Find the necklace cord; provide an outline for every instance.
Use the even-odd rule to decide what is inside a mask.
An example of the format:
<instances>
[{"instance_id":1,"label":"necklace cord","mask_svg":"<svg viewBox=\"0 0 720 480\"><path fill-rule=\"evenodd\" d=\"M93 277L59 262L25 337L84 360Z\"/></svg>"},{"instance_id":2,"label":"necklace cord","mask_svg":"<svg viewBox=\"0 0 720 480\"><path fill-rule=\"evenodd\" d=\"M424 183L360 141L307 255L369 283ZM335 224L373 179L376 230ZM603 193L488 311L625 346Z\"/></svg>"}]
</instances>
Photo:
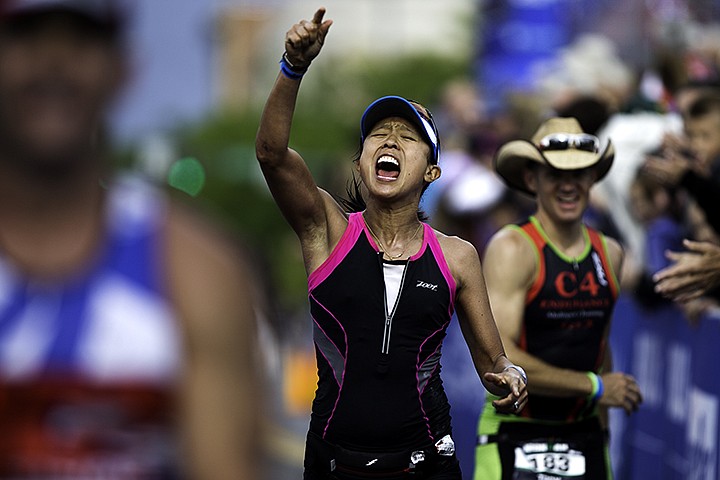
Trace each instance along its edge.
<instances>
[{"instance_id":1,"label":"necklace cord","mask_svg":"<svg viewBox=\"0 0 720 480\"><path fill-rule=\"evenodd\" d=\"M395 260L400 258L404 255L407 250L409 246L416 237L422 226L422 223L419 224L413 235L410 239L406 244L401 253L397 255L390 254L388 250L366 221L365 220L365 224L373 237L382 249L384 254L388 256L390 260Z\"/></svg>"}]
</instances>

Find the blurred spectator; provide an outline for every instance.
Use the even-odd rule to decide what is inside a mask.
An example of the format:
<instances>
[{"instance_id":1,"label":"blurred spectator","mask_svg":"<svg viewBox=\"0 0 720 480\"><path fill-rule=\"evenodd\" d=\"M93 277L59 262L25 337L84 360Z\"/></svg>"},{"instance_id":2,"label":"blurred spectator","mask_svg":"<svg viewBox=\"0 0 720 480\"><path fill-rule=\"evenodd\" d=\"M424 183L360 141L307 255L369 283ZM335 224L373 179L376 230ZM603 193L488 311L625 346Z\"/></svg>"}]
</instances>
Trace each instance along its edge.
<instances>
[{"instance_id":1,"label":"blurred spectator","mask_svg":"<svg viewBox=\"0 0 720 480\"><path fill-rule=\"evenodd\" d=\"M446 133L443 137L443 150L453 150L466 148L468 138L483 122L487 113L483 96L474 83L465 79L456 79L443 86L441 94L441 104L435 119L439 129Z\"/></svg>"},{"instance_id":2,"label":"blurred spectator","mask_svg":"<svg viewBox=\"0 0 720 480\"><path fill-rule=\"evenodd\" d=\"M442 182L433 190L431 198L437 198L432 218L434 226L471 241L481 251L487 239L502 225L493 219L510 196L509 192L488 165L485 153L472 147L462 150L458 149L445 152L442 157L443 173Z\"/></svg>"},{"instance_id":3,"label":"blurred spectator","mask_svg":"<svg viewBox=\"0 0 720 480\"><path fill-rule=\"evenodd\" d=\"M720 212L717 207L717 190L720 186L720 91L717 87L702 85L697 87L688 100L683 113L685 135L667 135L664 141L663 157L649 158L643 168L645 173L670 188L680 188L696 201L688 205L687 220L693 229L687 238L693 238L697 241L685 240L683 245L667 246L665 256L673 263L655 274L653 278L656 292L680 303L688 318L694 323L700 315L717 306L719 298L717 262L715 256L718 249L718 233L720 229ZM683 246L688 249L681 253Z\"/></svg>"},{"instance_id":4,"label":"blurred spectator","mask_svg":"<svg viewBox=\"0 0 720 480\"><path fill-rule=\"evenodd\" d=\"M549 109L557 110L573 99L585 96L591 96L599 100L608 107L611 112L619 111L633 93L635 79L632 70L619 56L616 46L605 36L594 34L583 34L566 47L559 50L556 56L537 67L538 89L547 100Z\"/></svg>"},{"instance_id":5,"label":"blurred spectator","mask_svg":"<svg viewBox=\"0 0 720 480\"><path fill-rule=\"evenodd\" d=\"M616 157L614 167L605 179L598 183L597 187L593 192L592 200L594 205L601 205L610 215L619 239L628 252L626 257L645 258L645 233L642 227L631 214L629 194L638 168L645 163L647 153L660 148L664 136L669 132L681 132L681 121L677 116L655 111L633 111L613 114L597 135L604 141L611 137L616 147Z\"/></svg>"},{"instance_id":6,"label":"blurred spectator","mask_svg":"<svg viewBox=\"0 0 720 480\"><path fill-rule=\"evenodd\" d=\"M554 109L559 117L573 117L578 121L582 129L589 134L596 135L606 123L610 117L611 111L607 103L593 95L580 95L562 106L558 106Z\"/></svg>"},{"instance_id":7,"label":"blurred spectator","mask_svg":"<svg viewBox=\"0 0 720 480\"><path fill-rule=\"evenodd\" d=\"M584 132L597 136L599 132L609 119L611 114L611 107L601 97L590 94L568 99L566 104L556 106L556 114L560 117L571 117L576 119ZM584 214L584 221L590 226L614 238L623 238L615 223L612 214L609 210L609 206L602 195L598 195L596 189L590 192L590 203Z\"/></svg>"},{"instance_id":8,"label":"blurred spectator","mask_svg":"<svg viewBox=\"0 0 720 480\"><path fill-rule=\"evenodd\" d=\"M648 175L654 176L657 180L667 186L673 187L680 186L693 197L704 211L707 220L716 233L720 232L720 211L717 207L717 192L720 187L720 92L702 95L690 104L683 116L684 128L686 137L678 136L665 136L663 158L650 158L643 167Z\"/></svg>"},{"instance_id":9,"label":"blurred spectator","mask_svg":"<svg viewBox=\"0 0 720 480\"><path fill-rule=\"evenodd\" d=\"M670 253L666 259L666 251L677 252L683 249L682 238L714 241L720 226L720 216L716 204L716 192L720 185L720 96L703 85L682 112L685 135L665 135L660 153L648 157L638 176L654 184L658 197L679 190L681 194L689 196L693 200L688 203L684 213L684 223L690 227L690 232L671 228L666 231L675 238L669 243L648 244L652 256L663 261L649 261L646 271L653 274L668 266L668 259L683 262L676 268L670 267L668 276L676 276L655 287L647 282L640 282L639 287L650 296L660 293L679 302L691 323L695 323L701 314L717 304L717 292L712 291L713 283L706 275L699 275L707 282L701 286L696 284L697 278L688 271L701 252L690 252L686 255ZM648 227L648 239L652 241L654 229ZM652 279L653 283L666 277L662 275ZM702 254L713 249L703 248ZM711 296L701 298L706 292ZM712 269L712 260L707 265Z\"/></svg>"},{"instance_id":10,"label":"blurred spectator","mask_svg":"<svg viewBox=\"0 0 720 480\"><path fill-rule=\"evenodd\" d=\"M675 92L673 96L673 101L672 108L681 114L688 111L690 106L699 98L703 96L717 94L720 90L720 82L717 80L712 80L710 81L695 81L689 82L679 87Z\"/></svg>"},{"instance_id":11,"label":"blurred spectator","mask_svg":"<svg viewBox=\"0 0 720 480\"><path fill-rule=\"evenodd\" d=\"M680 247L683 237L689 233L683 224L683 215L685 204L683 195L675 190L667 189L640 170L632 184L630 194L632 211L635 216L645 228L647 239L647 253L644 263L651 272L655 272L668 265L663 252L668 248L675 248Z\"/></svg>"},{"instance_id":12,"label":"blurred spectator","mask_svg":"<svg viewBox=\"0 0 720 480\"><path fill-rule=\"evenodd\" d=\"M517 134L518 127L508 112L489 113L485 109L482 97L474 85L461 81L454 81L445 86L437 116L438 122L447 134L443 136L442 176L428 188L423 197L423 207L430 215L434 227L470 241L481 253L489 238L503 225L523 217L531 207L530 202L507 189L492 169L492 160L494 152L503 141Z\"/></svg>"},{"instance_id":13,"label":"blurred spectator","mask_svg":"<svg viewBox=\"0 0 720 480\"><path fill-rule=\"evenodd\" d=\"M633 216L645 230L645 255L642 259L626 258L630 265L625 267L624 272L623 287L631 289L642 304L649 307L663 306L668 302L654 292L653 274L669 264L664 254L669 249L681 248L682 241L689 233L683 222L684 204L682 196L678 192L666 188L640 169L631 185L630 192L630 205Z\"/></svg>"},{"instance_id":14,"label":"blurred spectator","mask_svg":"<svg viewBox=\"0 0 720 480\"><path fill-rule=\"evenodd\" d=\"M180 478L217 479L259 478L257 397L262 394L255 377L255 290L249 268L234 244L192 210L139 178L120 178L110 171L102 129L107 110L126 77L126 53L123 41L123 14L115 1L10 0L0 3L0 430L0 474L3 478L66 479Z\"/></svg>"}]
</instances>

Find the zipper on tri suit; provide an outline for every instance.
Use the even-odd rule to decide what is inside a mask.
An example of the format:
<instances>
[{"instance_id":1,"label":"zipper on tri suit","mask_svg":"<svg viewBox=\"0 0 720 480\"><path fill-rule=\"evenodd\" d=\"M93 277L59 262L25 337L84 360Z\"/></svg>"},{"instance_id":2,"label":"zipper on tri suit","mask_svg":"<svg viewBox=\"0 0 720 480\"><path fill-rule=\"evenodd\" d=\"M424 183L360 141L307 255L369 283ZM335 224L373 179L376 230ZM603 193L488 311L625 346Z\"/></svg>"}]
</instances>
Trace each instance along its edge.
<instances>
[{"instance_id":1,"label":"zipper on tri suit","mask_svg":"<svg viewBox=\"0 0 720 480\"><path fill-rule=\"evenodd\" d=\"M406 275L409 264L409 259L406 261L400 283L397 296L395 302L391 311L388 311L387 297L387 293L385 281L384 268L382 258L383 252L380 252L379 260L380 259L383 282L383 289L384 293L383 297L385 316L385 321L381 353L385 354L389 354L391 333L393 319L402 293Z\"/></svg>"}]
</instances>

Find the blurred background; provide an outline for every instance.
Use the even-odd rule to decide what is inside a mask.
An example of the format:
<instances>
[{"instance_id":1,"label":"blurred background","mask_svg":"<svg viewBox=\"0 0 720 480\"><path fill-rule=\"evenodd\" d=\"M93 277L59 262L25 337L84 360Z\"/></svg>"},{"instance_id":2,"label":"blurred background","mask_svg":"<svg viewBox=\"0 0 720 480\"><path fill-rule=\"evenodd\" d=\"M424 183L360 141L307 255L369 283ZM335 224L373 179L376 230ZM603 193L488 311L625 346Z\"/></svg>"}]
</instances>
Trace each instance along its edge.
<instances>
[{"instance_id":1,"label":"blurred background","mask_svg":"<svg viewBox=\"0 0 720 480\"><path fill-rule=\"evenodd\" d=\"M358 121L365 106L380 95L397 94L420 101L432 110L441 131L443 177L428 190L422 204L436 228L472 240L482 253L485 241L503 224L521 219L533 205L507 191L490 169L494 150L508 139L530 136L542 118L550 114L577 115L586 131L614 140L618 154L611 175L597 187L588 220L626 245L632 265L615 316L612 338L616 367L635 374L646 395L640 414L628 419L621 415L612 417L612 455L617 478L718 478L718 399L720 384L715 375L720 337L717 308L712 301L693 311L637 293L646 270L648 222L633 210L629 190L645 154L659 147L666 132L681 132L679 97L686 86L717 83L720 64L720 2L705 0L331 0L326 17L334 20L324 49L304 79L290 143L309 163L320 186L341 195L350 176L350 158L359 145ZM300 478L304 437L316 380L305 277L298 242L273 203L254 157L254 139L261 109L277 73L286 29L302 18L310 18L319 4L296 0L135 0L129 39L133 55L133 76L112 117L117 162L194 197L226 225L243 236L264 273L263 281L273 300L263 337L274 402L269 407L267 448L272 479ZM471 478L476 422L484 394L457 328L450 329L443 357L443 376L451 400L456 442L466 478Z\"/></svg>"}]
</instances>

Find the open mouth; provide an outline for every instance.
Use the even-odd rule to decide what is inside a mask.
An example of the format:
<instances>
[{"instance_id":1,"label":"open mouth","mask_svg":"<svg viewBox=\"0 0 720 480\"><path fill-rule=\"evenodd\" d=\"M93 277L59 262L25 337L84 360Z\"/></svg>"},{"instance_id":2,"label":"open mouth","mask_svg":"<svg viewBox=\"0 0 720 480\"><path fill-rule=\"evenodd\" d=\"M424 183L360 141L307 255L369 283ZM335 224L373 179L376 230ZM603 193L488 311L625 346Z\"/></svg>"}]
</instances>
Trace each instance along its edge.
<instances>
[{"instance_id":1,"label":"open mouth","mask_svg":"<svg viewBox=\"0 0 720 480\"><path fill-rule=\"evenodd\" d=\"M558 194L557 199L560 204L564 206L574 206L579 200L578 196L575 194L565 194L563 195L559 195Z\"/></svg>"},{"instance_id":2,"label":"open mouth","mask_svg":"<svg viewBox=\"0 0 720 480\"><path fill-rule=\"evenodd\" d=\"M398 178L400 171L400 166L398 160L393 157L389 155L383 155L377 160L376 167L376 173L378 177L384 180L395 180Z\"/></svg>"}]
</instances>

